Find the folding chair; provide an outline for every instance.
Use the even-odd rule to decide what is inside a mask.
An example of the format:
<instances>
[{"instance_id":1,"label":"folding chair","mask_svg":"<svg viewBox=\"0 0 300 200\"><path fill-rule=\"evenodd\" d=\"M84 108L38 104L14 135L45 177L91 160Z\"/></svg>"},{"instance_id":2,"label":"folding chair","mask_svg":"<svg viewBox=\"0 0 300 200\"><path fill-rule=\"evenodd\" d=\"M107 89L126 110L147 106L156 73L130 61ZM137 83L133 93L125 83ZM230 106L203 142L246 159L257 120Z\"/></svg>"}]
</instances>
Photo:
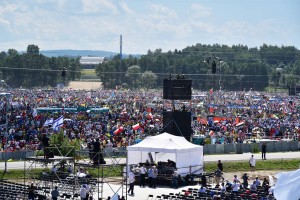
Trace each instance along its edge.
<instances>
[{"instance_id":1,"label":"folding chair","mask_svg":"<svg viewBox=\"0 0 300 200\"><path fill-rule=\"evenodd\" d=\"M161 200L161 196L156 196L155 200Z\"/></svg>"}]
</instances>

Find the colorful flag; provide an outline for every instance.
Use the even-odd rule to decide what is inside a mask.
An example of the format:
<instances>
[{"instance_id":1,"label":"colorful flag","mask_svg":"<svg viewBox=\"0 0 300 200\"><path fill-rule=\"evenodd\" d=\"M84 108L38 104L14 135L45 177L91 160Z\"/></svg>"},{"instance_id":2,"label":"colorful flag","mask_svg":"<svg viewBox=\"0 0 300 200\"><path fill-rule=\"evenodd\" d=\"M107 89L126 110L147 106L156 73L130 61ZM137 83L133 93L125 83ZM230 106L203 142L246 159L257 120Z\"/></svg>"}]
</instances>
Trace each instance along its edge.
<instances>
[{"instance_id":1,"label":"colorful flag","mask_svg":"<svg viewBox=\"0 0 300 200\"><path fill-rule=\"evenodd\" d=\"M53 118L49 118L51 119L47 119L44 124L43 126L51 126L53 123Z\"/></svg>"},{"instance_id":2,"label":"colorful flag","mask_svg":"<svg viewBox=\"0 0 300 200\"><path fill-rule=\"evenodd\" d=\"M140 128L139 122L138 124L133 125L132 128L134 130L136 130Z\"/></svg>"},{"instance_id":3,"label":"colorful flag","mask_svg":"<svg viewBox=\"0 0 300 200\"><path fill-rule=\"evenodd\" d=\"M61 117L60 117L53 121L53 123L52 127L54 131L58 131L61 125L63 125L63 121L64 119L62 115Z\"/></svg>"}]
</instances>

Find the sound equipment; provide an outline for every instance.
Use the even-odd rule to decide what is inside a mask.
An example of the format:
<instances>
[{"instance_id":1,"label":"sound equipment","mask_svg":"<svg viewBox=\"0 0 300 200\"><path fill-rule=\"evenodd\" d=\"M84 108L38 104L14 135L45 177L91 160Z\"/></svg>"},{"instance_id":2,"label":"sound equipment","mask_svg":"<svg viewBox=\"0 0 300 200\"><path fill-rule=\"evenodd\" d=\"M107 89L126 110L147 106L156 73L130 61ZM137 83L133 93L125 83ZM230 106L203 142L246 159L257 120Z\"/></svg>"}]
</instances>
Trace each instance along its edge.
<instances>
[{"instance_id":1,"label":"sound equipment","mask_svg":"<svg viewBox=\"0 0 300 200\"><path fill-rule=\"evenodd\" d=\"M300 94L300 86L292 86L288 88L289 90L289 96L295 96Z\"/></svg>"},{"instance_id":2,"label":"sound equipment","mask_svg":"<svg viewBox=\"0 0 300 200\"><path fill-rule=\"evenodd\" d=\"M163 111L163 128L162 132L166 132L172 134L172 135L181 136L185 137L189 142L192 133L191 124L191 112L177 111L173 112L169 111L165 111L164 113Z\"/></svg>"},{"instance_id":3,"label":"sound equipment","mask_svg":"<svg viewBox=\"0 0 300 200\"><path fill-rule=\"evenodd\" d=\"M212 74L216 74L217 68L216 62L214 60L212 63Z\"/></svg>"},{"instance_id":4,"label":"sound equipment","mask_svg":"<svg viewBox=\"0 0 300 200\"><path fill-rule=\"evenodd\" d=\"M191 88L192 84L192 80L178 79L173 79L175 80L169 79L164 79L163 86L163 99L180 100L191 100L192 93Z\"/></svg>"}]
</instances>

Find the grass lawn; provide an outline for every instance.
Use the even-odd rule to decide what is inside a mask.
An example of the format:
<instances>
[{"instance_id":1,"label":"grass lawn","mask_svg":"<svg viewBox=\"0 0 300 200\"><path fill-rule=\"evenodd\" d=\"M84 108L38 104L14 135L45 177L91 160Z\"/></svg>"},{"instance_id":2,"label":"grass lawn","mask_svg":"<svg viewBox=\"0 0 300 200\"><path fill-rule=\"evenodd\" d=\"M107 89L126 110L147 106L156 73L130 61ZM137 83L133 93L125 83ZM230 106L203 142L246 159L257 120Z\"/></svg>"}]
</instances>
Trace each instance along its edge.
<instances>
[{"instance_id":1,"label":"grass lawn","mask_svg":"<svg viewBox=\"0 0 300 200\"><path fill-rule=\"evenodd\" d=\"M80 72L82 72L82 76L96 76L95 70L93 69L85 69Z\"/></svg>"}]
</instances>

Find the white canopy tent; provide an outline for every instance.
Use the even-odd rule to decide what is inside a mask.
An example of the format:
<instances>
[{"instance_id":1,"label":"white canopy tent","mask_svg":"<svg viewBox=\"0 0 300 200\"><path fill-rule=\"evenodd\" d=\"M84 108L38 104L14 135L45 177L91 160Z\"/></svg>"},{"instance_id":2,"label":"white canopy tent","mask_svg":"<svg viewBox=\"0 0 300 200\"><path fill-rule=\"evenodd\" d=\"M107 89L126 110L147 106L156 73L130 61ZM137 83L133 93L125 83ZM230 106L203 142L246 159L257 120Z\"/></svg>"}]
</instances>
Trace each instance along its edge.
<instances>
[{"instance_id":1,"label":"white canopy tent","mask_svg":"<svg viewBox=\"0 0 300 200\"><path fill-rule=\"evenodd\" d=\"M277 181L274 187L274 194L275 198L279 200L283 199L294 200L299 200L300 196L300 189L299 191L300 185L300 169L297 170L288 172L283 172L276 174Z\"/></svg>"},{"instance_id":2,"label":"white canopy tent","mask_svg":"<svg viewBox=\"0 0 300 200\"><path fill-rule=\"evenodd\" d=\"M187 141L184 137L176 136L172 135L168 133L164 133L154 136L149 136L139 143L131 146L127 147L128 154L127 159L127 166L141 163L145 163L147 160L150 161L149 153L151 153L154 162L158 162L160 161L165 162L169 159L175 161L178 173L183 175L189 173L198 174L203 172L203 147L198 145L193 144Z\"/></svg>"}]
</instances>

